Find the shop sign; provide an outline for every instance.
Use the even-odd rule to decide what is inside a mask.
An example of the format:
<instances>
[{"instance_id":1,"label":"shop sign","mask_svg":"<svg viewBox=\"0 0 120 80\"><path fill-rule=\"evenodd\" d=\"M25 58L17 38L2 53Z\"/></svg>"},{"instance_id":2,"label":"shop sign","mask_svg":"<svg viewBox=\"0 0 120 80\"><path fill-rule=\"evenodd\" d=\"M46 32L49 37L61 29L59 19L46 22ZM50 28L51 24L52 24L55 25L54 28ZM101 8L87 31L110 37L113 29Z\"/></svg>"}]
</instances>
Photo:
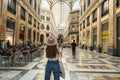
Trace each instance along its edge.
<instances>
[{"instance_id":1,"label":"shop sign","mask_svg":"<svg viewBox=\"0 0 120 80\"><path fill-rule=\"evenodd\" d=\"M6 31L6 35L13 35L13 29L7 28Z\"/></svg>"},{"instance_id":2,"label":"shop sign","mask_svg":"<svg viewBox=\"0 0 120 80\"><path fill-rule=\"evenodd\" d=\"M102 34L102 38L105 39L103 38L108 38L108 29L107 31L103 31Z\"/></svg>"}]
</instances>

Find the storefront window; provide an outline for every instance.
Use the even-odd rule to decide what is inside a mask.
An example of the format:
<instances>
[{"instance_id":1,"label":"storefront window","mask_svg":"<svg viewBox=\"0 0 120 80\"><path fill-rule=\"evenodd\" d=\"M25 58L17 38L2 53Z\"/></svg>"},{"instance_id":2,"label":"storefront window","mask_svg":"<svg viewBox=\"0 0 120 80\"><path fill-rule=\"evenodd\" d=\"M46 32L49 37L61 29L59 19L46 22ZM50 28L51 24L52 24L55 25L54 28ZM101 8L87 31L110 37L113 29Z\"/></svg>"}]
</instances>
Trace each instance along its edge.
<instances>
[{"instance_id":1,"label":"storefront window","mask_svg":"<svg viewBox=\"0 0 120 80\"><path fill-rule=\"evenodd\" d=\"M6 41L9 40L10 44L13 45L14 39L14 32L15 22L11 21L12 20L7 20L7 22L6 27L7 25L6 30Z\"/></svg>"},{"instance_id":2,"label":"storefront window","mask_svg":"<svg viewBox=\"0 0 120 80\"><path fill-rule=\"evenodd\" d=\"M39 33L37 33L37 41L39 41Z\"/></svg>"},{"instance_id":3,"label":"storefront window","mask_svg":"<svg viewBox=\"0 0 120 80\"><path fill-rule=\"evenodd\" d=\"M93 49L96 49L97 41L97 28L93 28Z\"/></svg>"},{"instance_id":4,"label":"storefront window","mask_svg":"<svg viewBox=\"0 0 120 80\"><path fill-rule=\"evenodd\" d=\"M109 35L108 26L108 22L103 24L102 25L102 48L103 52L108 52L108 41Z\"/></svg>"},{"instance_id":5,"label":"storefront window","mask_svg":"<svg viewBox=\"0 0 120 80\"><path fill-rule=\"evenodd\" d=\"M108 22L103 24L102 25L102 38L108 38Z\"/></svg>"},{"instance_id":6,"label":"storefront window","mask_svg":"<svg viewBox=\"0 0 120 80\"><path fill-rule=\"evenodd\" d=\"M30 28L28 28L28 38L31 42L31 37L32 29Z\"/></svg>"},{"instance_id":7,"label":"storefront window","mask_svg":"<svg viewBox=\"0 0 120 80\"><path fill-rule=\"evenodd\" d=\"M33 31L33 42L35 42L36 38L36 31Z\"/></svg>"}]
</instances>

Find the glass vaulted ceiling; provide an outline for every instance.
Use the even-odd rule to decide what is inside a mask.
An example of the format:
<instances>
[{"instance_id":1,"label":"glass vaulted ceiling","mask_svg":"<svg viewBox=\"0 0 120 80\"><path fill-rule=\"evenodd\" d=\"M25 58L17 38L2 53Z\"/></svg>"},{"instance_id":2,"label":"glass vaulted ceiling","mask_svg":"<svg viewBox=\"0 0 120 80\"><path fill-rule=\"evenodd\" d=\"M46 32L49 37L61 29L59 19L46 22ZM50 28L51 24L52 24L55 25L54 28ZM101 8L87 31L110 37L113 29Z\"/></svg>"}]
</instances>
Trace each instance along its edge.
<instances>
[{"instance_id":1,"label":"glass vaulted ceiling","mask_svg":"<svg viewBox=\"0 0 120 80\"><path fill-rule=\"evenodd\" d=\"M48 8L52 10L53 12L54 17L55 19L56 27L65 27L66 25L67 20L69 13L70 12L72 8L76 7L77 9L79 6L79 0L43 0L43 5L42 3L43 6ZM74 5L75 4L77 5Z\"/></svg>"}]
</instances>

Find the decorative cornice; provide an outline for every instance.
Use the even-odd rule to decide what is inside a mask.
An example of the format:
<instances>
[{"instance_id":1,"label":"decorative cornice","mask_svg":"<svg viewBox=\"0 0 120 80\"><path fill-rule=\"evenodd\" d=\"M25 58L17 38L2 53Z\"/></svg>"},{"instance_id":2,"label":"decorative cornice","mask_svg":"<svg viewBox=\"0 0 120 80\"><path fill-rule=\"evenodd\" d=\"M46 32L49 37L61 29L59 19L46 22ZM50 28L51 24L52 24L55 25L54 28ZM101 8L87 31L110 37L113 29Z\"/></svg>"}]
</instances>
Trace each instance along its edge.
<instances>
[{"instance_id":1,"label":"decorative cornice","mask_svg":"<svg viewBox=\"0 0 120 80\"><path fill-rule=\"evenodd\" d=\"M25 8L28 13L30 13L30 12L40 21L41 21L40 16L41 15L38 15L35 11L26 0L16 0L16 2L22 6L24 4L25 4L26 7L23 6ZM23 3L22 5L20 1L24 2ZM29 9L29 10L28 11L28 9Z\"/></svg>"}]
</instances>

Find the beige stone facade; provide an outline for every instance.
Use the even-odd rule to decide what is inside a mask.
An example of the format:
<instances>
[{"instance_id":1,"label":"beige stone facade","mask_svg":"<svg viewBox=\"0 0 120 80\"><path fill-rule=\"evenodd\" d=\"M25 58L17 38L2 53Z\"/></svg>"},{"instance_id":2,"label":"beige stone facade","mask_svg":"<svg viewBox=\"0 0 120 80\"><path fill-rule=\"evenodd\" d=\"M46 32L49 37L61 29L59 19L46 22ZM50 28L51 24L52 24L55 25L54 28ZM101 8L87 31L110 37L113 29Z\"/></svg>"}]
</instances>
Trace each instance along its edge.
<instances>
[{"instance_id":1,"label":"beige stone facade","mask_svg":"<svg viewBox=\"0 0 120 80\"><path fill-rule=\"evenodd\" d=\"M120 56L120 53L118 51L119 46L116 45L119 44L117 40L118 39L117 36L119 31L117 31L117 24L118 22L116 21L119 16L120 12L120 8L119 5L120 1L118 0L81 0L80 3L80 16L79 20L80 28L79 34L81 43L82 43L92 50L96 50L100 52L102 51L102 52L117 56ZM117 8L117 4L118 2L118 6Z\"/></svg>"},{"instance_id":2,"label":"beige stone facade","mask_svg":"<svg viewBox=\"0 0 120 80\"><path fill-rule=\"evenodd\" d=\"M69 43L73 43L72 42L74 39L78 44L79 42L79 21L78 23L79 19L79 10L74 11L70 12L69 19L68 29L68 33Z\"/></svg>"},{"instance_id":3,"label":"beige stone facade","mask_svg":"<svg viewBox=\"0 0 120 80\"><path fill-rule=\"evenodd\" d=\"M55 36L54 32L55 34L54 26L55 28L55 24L53 23L55 23L53 15L53 12L50 10L44 9L44 7L41 11L41 31L40 35L43 35L44 36L43 39L44 44L46 42L46 38L48 37L48 34L49 36L52 32Z\"/></svg>"},{"instance_id":4,"label":"beige stone facade","mask_svg":"<svg viewBox=\"0 0 120 80\"><path fill-rule=\"evenodd\" d=\"M11 45L21 44L25 44L27 40L29 40L33 43L35 44L40 42L40 23L41 21L40 16L41 0L35 0L37 1L31 0L0 0L1 1L0 4L1 4L0 7L0 40L3 40L5 43L8 39L9 40Z\"/></svg>"}]
</instances>

